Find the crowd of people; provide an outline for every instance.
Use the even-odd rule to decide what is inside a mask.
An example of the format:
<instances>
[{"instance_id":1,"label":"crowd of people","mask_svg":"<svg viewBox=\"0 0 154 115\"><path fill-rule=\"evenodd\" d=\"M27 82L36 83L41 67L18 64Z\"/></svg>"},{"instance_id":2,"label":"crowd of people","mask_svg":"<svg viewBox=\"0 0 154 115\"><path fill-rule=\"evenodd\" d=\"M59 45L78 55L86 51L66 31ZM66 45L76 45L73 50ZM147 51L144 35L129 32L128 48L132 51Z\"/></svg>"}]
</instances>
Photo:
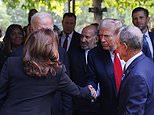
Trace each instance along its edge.
<instances>
[{"instance_id":1,"label":"crowd of people","mask_svg":"<svg viewBox=\"0 0 154 115\"><path fill-rule=\"evenodd\" d=\"M28 25L22 28L21 24L12 24L8 27L4 36L2 45L0 49L0 115L153 115L154 111L154 74L153 70L154 66L154 33L149 31L148 24L150 19L148 10L142 7L138 7L132 10L132 25L124 26L120 19L108 18L103 19L98 23L92 23L82 28L81 33L75 31L76 21L77 18L75 14L68 12L63 15L62 24L63 30L61 31L54 23L52 15L47 12L39 12L35 9L30 10L28 18Z\"/></svg>"}]
</instances>

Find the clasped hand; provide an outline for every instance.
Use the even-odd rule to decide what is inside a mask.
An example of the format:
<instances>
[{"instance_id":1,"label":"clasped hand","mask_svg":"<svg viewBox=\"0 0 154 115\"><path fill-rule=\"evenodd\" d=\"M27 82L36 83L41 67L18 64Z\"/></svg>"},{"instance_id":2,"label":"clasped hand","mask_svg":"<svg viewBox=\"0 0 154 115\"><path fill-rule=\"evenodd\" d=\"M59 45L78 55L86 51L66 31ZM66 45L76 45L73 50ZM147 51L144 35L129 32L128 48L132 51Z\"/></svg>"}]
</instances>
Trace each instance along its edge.
<instances>
[{"instance_id":1,"label":"clasped hand","mask_svg":"<svg viewBox=\"0 0 154 115\"><path fill-rule=\"evenodd\" d=\"M90 90L91 94L91 95L95 100L97 96L97 95L96 91L93 87L92 85L88 85L88 89Z\"/></svg>"}]
</instances>

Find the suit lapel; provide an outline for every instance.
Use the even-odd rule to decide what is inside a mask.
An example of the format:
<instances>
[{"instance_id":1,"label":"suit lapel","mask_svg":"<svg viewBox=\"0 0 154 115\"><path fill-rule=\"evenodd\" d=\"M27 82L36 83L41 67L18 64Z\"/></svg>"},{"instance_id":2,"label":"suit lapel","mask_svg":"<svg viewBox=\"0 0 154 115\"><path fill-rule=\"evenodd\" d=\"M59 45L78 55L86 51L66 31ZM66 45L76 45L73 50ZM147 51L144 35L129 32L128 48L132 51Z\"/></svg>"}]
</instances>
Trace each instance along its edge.
<instances>
[{"instance_id":1,"label":"suit lapel","mask_svg":"<svg viewBox=\"0 0 154 115\"><path fill-rule=\"evenodd\" d=\"M130 73L131 72L135 65L145 58L145 55L143 54L141 55L134 60L128 67L125 71L124 74L124 79L122 81L121 85L124 85L126 80L127 80L127 76L128 78Z\"/></svg>"},{"instance_id":2,"label":"suit lapel","mask_svg":"<svg viewBox=\"0 0 154 115\"><path fill-rule=\"evenodd\" d=\"M85 50L81 49L81 55L79 55L80 60L79 58L80 61L81 59L81 62L85 72L86 72L86 63Z\"/></svg>"},{"instance_id":3,"label":"suit lapel","mask_svg":"<svg viewBox=\"0 0 154 115\"><path fill-rule=\"evenodd\" d=\"M105 64L104 65L106 70L106 74L108 77L106 78L110 79L111 82L112 80L112 85L115 93L116 95L116 88L114 74L113 64L110 54L110 52L108 51L103 50L105 51L101 53L103 54L105 60Z\"/></svg>"},{"instance_id":4,"label":"suit lapel","mask_svg":"<svg viewBox=\"0 0 154 115\"><path fill-rule=\"evenodd\" d=\"M76 39L77 39L76 34L77 34L74 30L72 37L68 51L69 53L78 43Z\"/></svg>"},{"instance_id":5,"label":"suit lapel","mask_svg":"<svg viewBox=\"0 0 154 115\"><path fill-rule=\"evenodd\" d=\"M154 33L150 32L149 31L149 36L151 40L152 44L153 50L154 51ZM154 53L153 54L153 62L154 60Z\"/></svg>"}]
</instances>

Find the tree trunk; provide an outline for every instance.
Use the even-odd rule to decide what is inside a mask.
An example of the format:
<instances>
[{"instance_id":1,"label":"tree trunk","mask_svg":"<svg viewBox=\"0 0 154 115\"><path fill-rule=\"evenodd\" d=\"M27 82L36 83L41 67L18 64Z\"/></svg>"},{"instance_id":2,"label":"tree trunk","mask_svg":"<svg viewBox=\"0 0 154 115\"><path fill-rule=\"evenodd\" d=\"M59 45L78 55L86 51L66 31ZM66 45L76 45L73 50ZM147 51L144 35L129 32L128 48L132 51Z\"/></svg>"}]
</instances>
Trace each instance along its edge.
<instances>
[{"instance_id":1,"label":"tree trunk","mask_svg":"<svg viewBox=\"0 0 154 115\"><path fill-rule=\"evenodd\" d=\"M102 18L101 5L101 4L103 0L93 0L93 6L97 8L98 8L98 12L94 12L94 22L99 23Z\"/></svg>"}]
</instances>

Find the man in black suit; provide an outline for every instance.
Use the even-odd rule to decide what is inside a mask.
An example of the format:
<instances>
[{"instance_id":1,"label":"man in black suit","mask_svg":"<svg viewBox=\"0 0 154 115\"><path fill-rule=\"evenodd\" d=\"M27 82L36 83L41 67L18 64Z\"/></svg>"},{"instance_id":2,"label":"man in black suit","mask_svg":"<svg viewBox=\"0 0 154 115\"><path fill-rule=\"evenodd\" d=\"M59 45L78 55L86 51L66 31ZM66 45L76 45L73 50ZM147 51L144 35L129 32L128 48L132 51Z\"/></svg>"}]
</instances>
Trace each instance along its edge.
<instances>
[{"instance_id":1,"label":"man in black suit","mask_svg":"<svg viewBox=\"0 0 154 115\"><path fill-rule=\"evenodd\" d=\"M118 88L120 87L117 87L115 74L114 67L114 57L116 56L114 52L117 48L116 43L119 28L123 25L122 24L119 20L113 19L105 19L100 22L98 30L99 30L100 45L99 43L98 46L88 52L88 57L87 76L90 84L93 84L97 90L97 85L99 82L100 90L99 94L100 98L100 115L117 115L117 100ZM120 61L119 57L118 57L120 66L119 64L120 68L121 66L122 60ZM121 72L122 72L122 68L121 67ZM121 74L120 78L121 76L122 78L122 73Z\"/></svg>"},{"instance_id":2,"label":"man in black suit","mask_svg":"<svg viewBox=\"0 0 154 115\"><path fill-rule=\"evenodd\" d=\"M128 26L123 29L120 34L120 38L118 42L118 48L120 55L120 57L126 61L125 69L118 97L119 97L118 111L118 115L153 115L154 111L154 70L153 72L154 65L153 61L145 56L142 51L143 39L143 35L141 31L137 27L133 26Z\"/></svg>"},{"instance_id":3,"label":"man in black suit","mask_svg":"<svg viewBox=\"0 0 154 115\"><path fill-rule=\"evenodd\" d=\"M72 81L73 81L80 86L82 86L82 87L87 85L86 71L87 59L88 52L92 49L97 46L98 39L98 35L97 28L95 25L89 25L85 27L84 27L81 34L81 41L80 43L81 47L73 52L72 53L70 56L69 60L70 64L70 74ZM96 101L95 103L91 103L91 101L86 99L76 98L74 96L73 101L73 115L97 115L97 110L99 109L97 105L96 106Z\"/></svg>"},{"instance_id":4,"label":"man in black suit","mask_svg":"<svg viewBox=\"0 0 154 115\"><path fill-rule=\"evenodd\" d=\"M140 7L135 8L132 12L132 20L133 24L139 28L142 32L144 36L144 37L143 41L146 41L144 42L143 43L143 48L142 50L146 56L150 58L154 61L154 34L153 32L149 32L148 27L148 23L150 19L149 17L149 13L147 9Z\"/></svg>"},{"instance_id":5,"label":"man in black suit","mask_svg":"<svg viewBox=\"0 0 154 115\"><path fill-rule=\"evenodd\" d=\"M72 54L70 53L77 49L80 48L80 39L81 35L77 32L75 30L76 21L76 17L75 14L71 13L65 13L63 16L62 24L63 28L63 30L60 35L60 46L65 48L69 56L70 55Z\"/></svg>"}]
</instances>

